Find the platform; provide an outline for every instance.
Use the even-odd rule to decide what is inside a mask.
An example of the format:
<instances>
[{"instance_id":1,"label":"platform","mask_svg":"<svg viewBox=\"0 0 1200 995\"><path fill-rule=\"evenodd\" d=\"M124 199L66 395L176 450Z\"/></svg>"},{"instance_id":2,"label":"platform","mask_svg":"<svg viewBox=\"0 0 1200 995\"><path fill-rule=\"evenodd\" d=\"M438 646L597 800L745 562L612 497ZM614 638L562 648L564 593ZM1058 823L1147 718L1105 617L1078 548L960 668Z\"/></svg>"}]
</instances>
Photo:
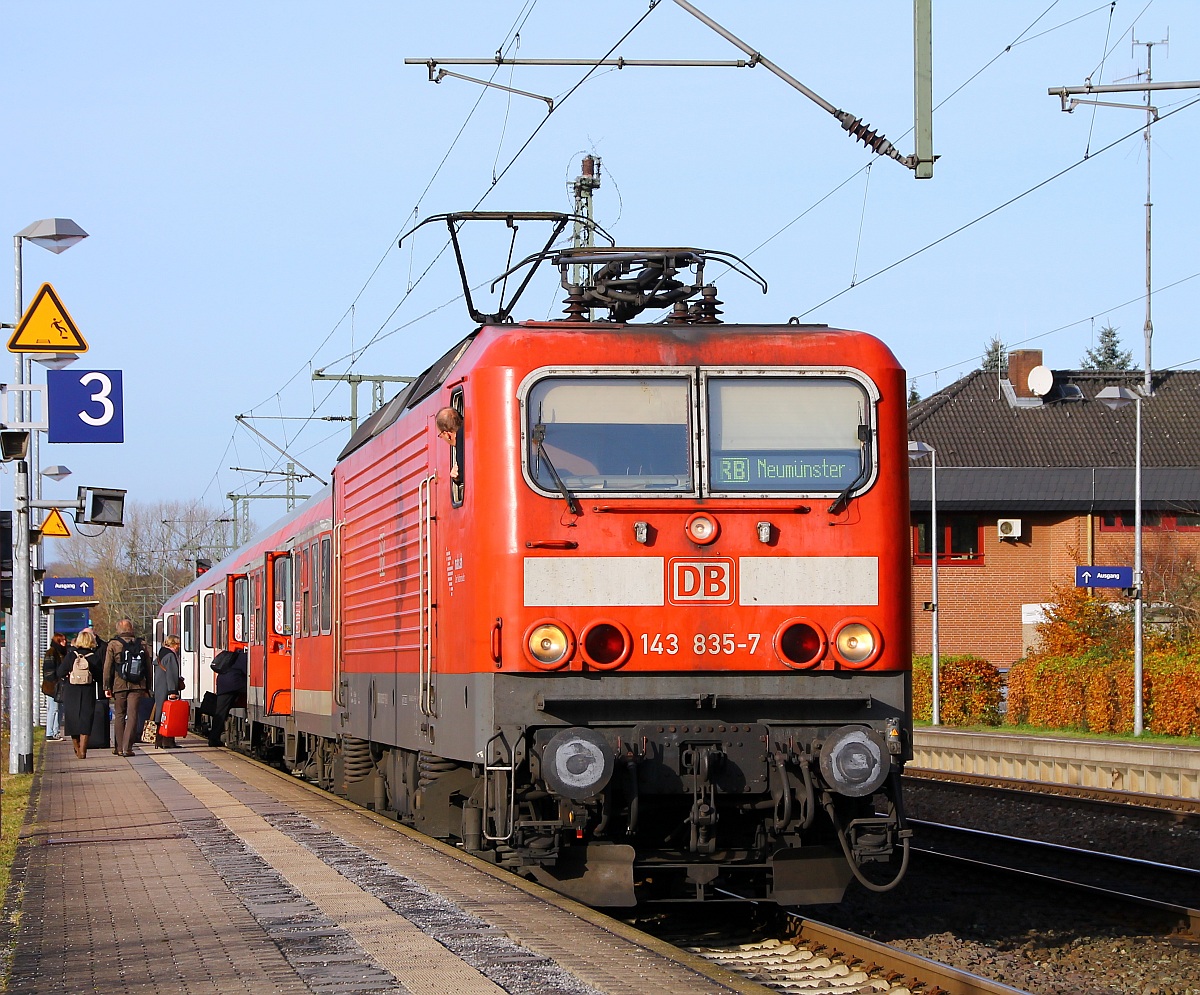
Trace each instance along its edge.
<instances>
[{"instance_id":1,"label":"platform","mask_svg":"<svg viewBox=\"0 0 1200 995\"><path fill-rule=\"evenodd\" d=\"M1049 784L1058 784L1153 795L1168 799L1200 800L1200 749L1187 745L1047 736L1031 736L1001 731L979 732L924 726L914 729L914 755L906 770L919 775L923 770L969 774Z\"/></svg>"},{"instance_id":2,"label":"platform","mask_svg":"<svg viewBox=\"0 0 1200 995\"><path fill-rule=\"evenodd\" d=\"M79 761L68 742L48 743L35 783L34 812L21 837L4 915L4 947L11 952L6 991L14 993L222 993L413 993L551 993L555 995L766 992L595 912L253 761L189 738L176 750L139 749L131 760L98 750Z\"/></svg>"}]
</instances>

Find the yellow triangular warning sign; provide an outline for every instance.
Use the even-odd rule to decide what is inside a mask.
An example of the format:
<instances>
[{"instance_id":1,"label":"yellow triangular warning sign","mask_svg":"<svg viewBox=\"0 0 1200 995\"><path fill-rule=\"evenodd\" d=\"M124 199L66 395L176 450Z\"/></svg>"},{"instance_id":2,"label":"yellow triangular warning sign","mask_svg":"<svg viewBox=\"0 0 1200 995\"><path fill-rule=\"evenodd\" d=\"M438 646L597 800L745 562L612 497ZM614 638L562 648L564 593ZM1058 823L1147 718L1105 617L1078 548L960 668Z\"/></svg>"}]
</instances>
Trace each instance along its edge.
<instances>
[{"instance_id":1,"label":"yellow triangular warning sign","mask_svg":"<svg viewBox=\"0 0 1200 995\"><path fill-rule=\"evenodd\" d=\"M80 353L88 351L88 346L51 285L46 282L40 289L18 325L8 343L8 351L16 353Z\"/></svg>"},{"instance_id":2,"label":"yellow triangular warning sign","mask_svg":"<svg viewBox=\"0 0 1200 995\"><path fill-rule=\"evenodd\" d=\"M61 514L58 509L51 509L41 526L40 532L43 536L58 537L69 537L71 534Z\"/></svg>"}]
</instances>

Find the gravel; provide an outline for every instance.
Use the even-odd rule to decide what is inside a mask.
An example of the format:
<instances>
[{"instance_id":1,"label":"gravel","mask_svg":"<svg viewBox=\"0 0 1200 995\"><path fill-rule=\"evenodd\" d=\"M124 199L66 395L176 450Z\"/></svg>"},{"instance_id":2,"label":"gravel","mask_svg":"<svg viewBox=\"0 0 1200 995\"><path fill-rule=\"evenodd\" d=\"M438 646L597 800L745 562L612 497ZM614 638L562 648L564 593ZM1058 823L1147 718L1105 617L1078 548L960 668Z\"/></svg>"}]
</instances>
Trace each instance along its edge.
<instances>
[{"instance_id":1,"label":"gravel","mask_svg":"<svg viewBox=\"0 0 1200 995\"><path fill-rule=\"evenodd\" d=\"M1144 909L1105 910L1097 899L963 869L915 855L907 878L896 890L882 895L869 893L854 882L840 907L817 906L806 910L813 918L850 929L916 954L935 959L1039 995L1200 995L1200 938L1185 934L1176 918ZM1036 796L1004 797L954 788L905 782L906 806L912 818L982 829L1190 867L1200 867L1200 819L1169 819L1063 805L1061 800Z\"/></svg>"}]
</instances>

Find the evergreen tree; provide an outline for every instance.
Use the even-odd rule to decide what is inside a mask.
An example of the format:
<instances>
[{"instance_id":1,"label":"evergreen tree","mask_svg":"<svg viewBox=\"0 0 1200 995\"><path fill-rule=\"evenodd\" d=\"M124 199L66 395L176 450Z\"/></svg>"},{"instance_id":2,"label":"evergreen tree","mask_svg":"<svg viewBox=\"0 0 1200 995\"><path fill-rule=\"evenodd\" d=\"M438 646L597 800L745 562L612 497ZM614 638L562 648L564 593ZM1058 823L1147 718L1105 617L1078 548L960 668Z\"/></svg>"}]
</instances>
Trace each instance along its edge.
<instances>
[{"instance_id":1,"label":"evergreen tree","mask_svg":"<svg viewBox=\"0 0 1200 995\"><path fill-rule=\"evenodd\" d=\"M910 382L910 390L908 396L907 404L910 408L916 404L922 399L916 387L915 381Z\"/></svg>"},{"instance_id":2,"label":"evergreen tree","mask_svg":"<svg viewBox=\"0 0 1200 995\"><path fill-rule=\"evenodd\" d=\"M988 372L999 372L1003 374L1007 374L1007 353L1003 343L1000 338L994 337L987 343L982 360L981 369Z\"/></svg>"},{"instance_id":3,"label":"evergreen tree","mask_svg":"<svg viewBox=\"0 0 1200 995\"><path fill-rule=\"evenodd\" d=\"M1124 371L1130 369L1132 362L1132 352L1128 350L1124 351L1120 349L1120 340L1117 328L1109 324L1100 328L1097 345L1093 348L1089 349L1081 361L1081 368L1085 370L1098 371Z\"/></svg>"}]
</instances>

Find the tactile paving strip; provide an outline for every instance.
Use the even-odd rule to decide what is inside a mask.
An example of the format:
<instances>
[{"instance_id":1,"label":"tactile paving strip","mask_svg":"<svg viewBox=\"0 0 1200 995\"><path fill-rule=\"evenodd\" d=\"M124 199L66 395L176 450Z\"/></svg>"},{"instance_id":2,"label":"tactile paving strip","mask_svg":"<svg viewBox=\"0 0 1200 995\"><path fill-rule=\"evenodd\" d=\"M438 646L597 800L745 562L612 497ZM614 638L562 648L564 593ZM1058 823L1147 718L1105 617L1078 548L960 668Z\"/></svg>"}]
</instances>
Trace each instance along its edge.
<instances>
[{"instance_id":1,"label":"tactile paving strip","mask_svg":"<svg viewBox=\"0 0 1200 995\"><path fill-rule=\"evenodd\" d=\"M324 849L326 840L376 859L377 865L364 864L356 855L353 862L366 888L375 889L373 866L385 868L400 881L410 881L463 915L471 915L491 933L519 938L518 950L527 949L554 964L583 985L611 995L642 995L647 991L728 993L733 991L761 993L767 990L668 946L502 871L482 872L479 863L446 853L450 848L370 814L264 766L228 752L207 752L181 758L193 765L203 764L206 776L302 842ZM427 921L418 909L403 908L404 915L433 931L445 944L455 950L453 935L441 936L442 912L435 907ZM541 986L527 984L509 991L549 992L553 975L541 975ZM507 987L508 977L492 973L486 958L472 963ZM386 878L377 893L386 903L392 883ZM293 823L292 814L299 808L309 817ZM523 953L518 955L531 968L536 962Z\"/></svg>"},{"instance_id":2,"label":"tactile paving strip","mask_svg":"<svg viewBox=\"0 0 1200 995\"><path fill-rule=\"evenodd\" d=\"M239 800L174 755L154 756L159 765L223 824L225 828L262 859L303 899L289 898L280 920L286 922L290 915L315 906L322 916L343 928L378 966L403 982L404 989L414 995L438 995L450 991L471 995L500 995L502 989L380 901L274 827ZM351 979L338 977L336 991L348 991L341 984ZM323 984L320 991L332 991Z\"/></svg>"}]
</instances>

